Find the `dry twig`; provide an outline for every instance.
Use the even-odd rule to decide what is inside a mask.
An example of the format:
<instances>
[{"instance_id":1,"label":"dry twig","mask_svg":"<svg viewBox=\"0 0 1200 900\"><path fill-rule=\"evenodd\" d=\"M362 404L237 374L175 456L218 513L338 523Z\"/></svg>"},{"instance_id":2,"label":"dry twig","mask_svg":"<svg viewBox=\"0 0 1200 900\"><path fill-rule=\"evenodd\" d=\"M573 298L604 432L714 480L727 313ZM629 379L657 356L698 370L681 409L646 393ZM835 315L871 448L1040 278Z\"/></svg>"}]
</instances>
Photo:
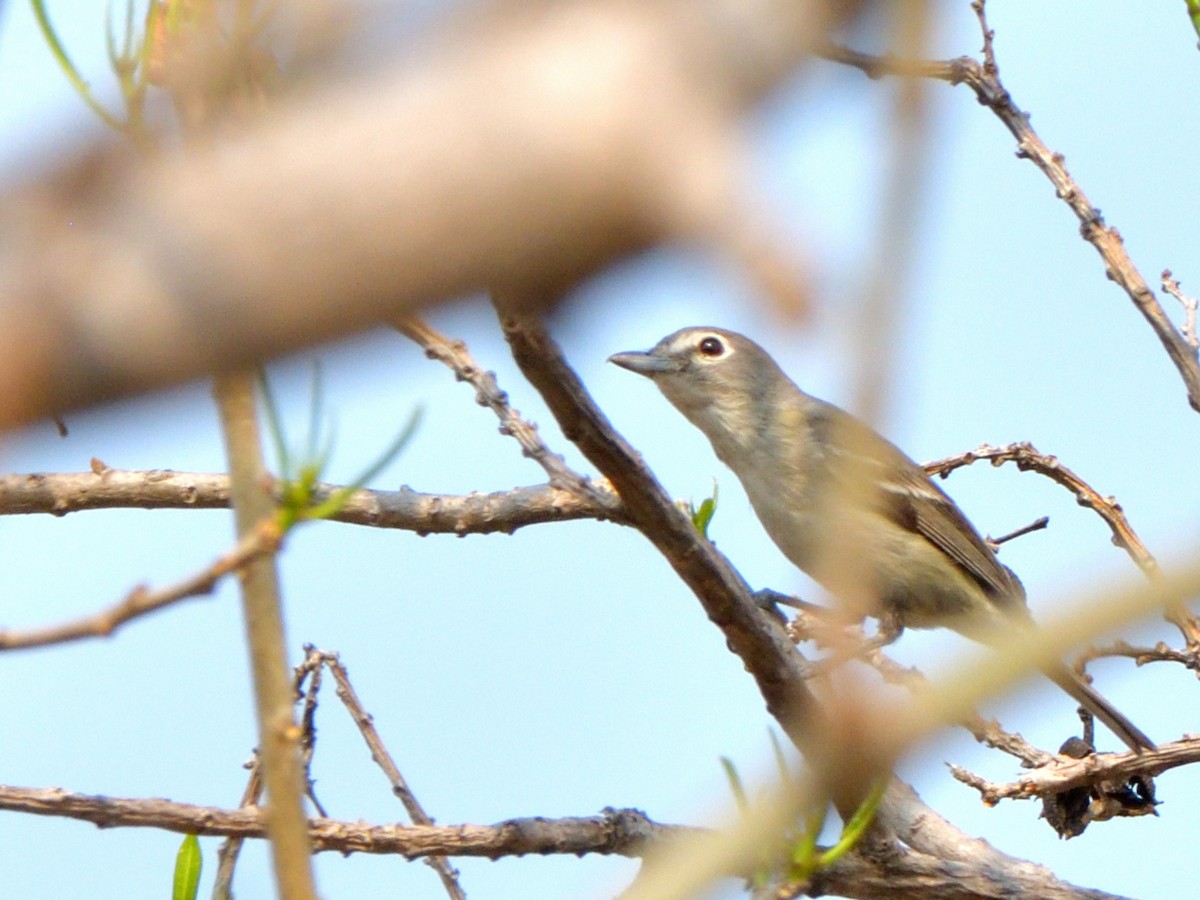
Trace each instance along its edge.
<instances>
[{"instance_id":1,"label":"dry twig","mask_svg":"<svg viewBox=\"0 0 1200 900\"><path fill-rule=\"evenodd\" d=\"M994 33L988 27L982 0L975 0L972 5L976 12L984 35L984 63L966 56L944 61L906 60L868 54L829 44L818 51L821 56L859 69L872 78L890 75L938 79L954 85L964 84L972 90L979 102L995 114L1016 139L1018 157L1032 161L1054 186L1057 197L1066 203L1079 220L1081 236L1097 250L1104 264L1106 276L1122 288L1157 336L1183 381L1191 407L1200 413L1200 362L1196 345L1177 329L1130 258L1117 229L1106 225L1102 216L1067 170L1064 155L1050 150L1030 125L1029 115L1018 107L1000 80L994 52Z\"/></svg>"},{"instance_id":2,"label":"dry twig","mask_svg":"<svg viewBox=\"0 0 1200 900\"><path fill-rule=\"evenodd\" d=\"M337 654L318 651L310 645L305 649L308 657L329 668L337 684L337 695L353 719L370 751L372 758L387 776L394 795L401 801L414 825L432 827L436 823L425 811L401 773L374 726L373 717L365 710L350 681L348 673ZM451 900L465 900L466 895L458 881L459 873L449 863L445 855L431 854L424 859L438 875L444 889Z\"/></svg>"},{"instance_id":3,"label":"dry twig","mask_svg":"<svg viewBox=\"0 0 1200 900\"><path fill-rule=\"evenodd\" d=\"M140 586L118 603L99 612L60 624L25 630L0 630L0 651L44 646L93 637L107 637L125 623L185 599L210 593L221 578L244 567L254 560L277 552L282 537L273 518L262 522L240 539L235 547L199 572L173 585L155 590Z\"/></svg>"},{"instance_id":4,"label":"dry twig","mask_svg":"<svg viewBox=\"0 0 1200 900\"><path fill-rule=\"evenodd\" d=\"M1158 774L1169 769L1200 762L1200 738L1189 738L1158 746L1157 750L1140 753L1098 753L1078 759L1057 756L1054 761L1023 774L1015 781L1005 784L995 784L956 766L950 766L955 777L978 790L985 803L993 805L1004 799L1022 799L1047 796L1073 788L1087 786L1102 780L1121 782L1138 773Z\"/></svg>"},{"instance_id":5,"label":"dry twig","mask_svg":"<svg viewBox=\"0 0 1200 900\"><path fill-rule=\"evenodd\" d=\"M1054 456L1041 453L1030 442L1018 442L1001 447L987 445L950 457L924 464L927 472L945 477L958 468L985 460L997 465L1013 461L1021 471L1033 471L1050 479L1072 493L1079 505L1095 511L1110 528L1113 544L1123 549L1148 577L1155 578L1161 574L1158 563L1136 534L1115 498L1102 495L1073 471L1064 465ZM1165 616L1180 629L1189 648L1200 648L1200 622L1180 603L1166 611Z\"/></svg>"},{"instance_id":6,"label":"dry twig","mask_svg":"<svg viewBox=\"0 0 1200 900\"><path fill-rule=\"evenodd\" d=\"M476 402L491 409L500 422L500 433L514 438L520 445L524 454L539 464L549 476L551 486L571 492L580 498L601 507L617 505L617 498L611 493L598 491L592 482L567 466L563 457L551 451L542 439L535 424L526 421L509 402L507 393L499 388L494 372L482 369L471 356L464 342L447 338L420 320L410 319L397 324L397 328L425 350L427 356L448 366L459 381L469 382L476 390Z\"/></svg>"},{"instance_id":7,"label":"dry twig","mask_svg":"<svg viewBox=\"0 0 1200 900\"><path fill-rule=\"evenodd\" d=\"M1162 289L1177 299L1183 308L1185 315L1185 321L1182 331L1185 340L1194 348L1200 348L1200 338L1197 334L1197 313L1200 306L1196 298L1183 293L1179 281L1173 277L1171 270L1164 269L1161 276Z\"/></svg>"}]
</instances>

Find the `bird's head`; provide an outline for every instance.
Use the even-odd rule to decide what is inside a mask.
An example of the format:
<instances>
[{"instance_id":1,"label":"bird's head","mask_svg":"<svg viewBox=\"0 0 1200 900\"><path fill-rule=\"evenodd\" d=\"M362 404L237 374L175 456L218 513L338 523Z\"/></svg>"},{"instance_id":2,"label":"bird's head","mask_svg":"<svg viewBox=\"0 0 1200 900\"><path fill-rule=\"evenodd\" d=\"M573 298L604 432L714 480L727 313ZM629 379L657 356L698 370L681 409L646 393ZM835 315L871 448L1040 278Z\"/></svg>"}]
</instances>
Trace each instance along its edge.
<instances>
[{"instance_id":1,"label":"bird's head","mask_svg":"<svg viewBox=\"0 0 1200 900\"><path fill-rule=\"evenodd\" d=\"M715 430L741 431L751 422L758 407L769 401L774 387L784 375L766 351L743 335L715 327L688 327L670 334L649 350L616 353L608 361L651 379L671 403L713 439Z\"/></svg>"}]
</instances>

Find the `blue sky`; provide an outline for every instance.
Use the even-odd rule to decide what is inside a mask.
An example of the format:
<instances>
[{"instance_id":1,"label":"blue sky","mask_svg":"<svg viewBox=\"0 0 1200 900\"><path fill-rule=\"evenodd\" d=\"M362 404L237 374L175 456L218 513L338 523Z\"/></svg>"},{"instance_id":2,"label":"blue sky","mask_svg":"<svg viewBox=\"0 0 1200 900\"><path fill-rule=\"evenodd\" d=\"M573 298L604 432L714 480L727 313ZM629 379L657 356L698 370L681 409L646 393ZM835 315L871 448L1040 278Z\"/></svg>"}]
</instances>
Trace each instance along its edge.
<instances>
[{"instance_id":1,"label":"blue sky","mask_svg":"<svg viewBox=\"0 0 1200 900\"><path fill-rule=\"evenodd\" d=\"M769 720L748 676L666 565L635 532L610 525L575 523L458 540L318 523L295 534L282 559L290 643L339 651L406 778L439 823L490 822L521 815L590 815L605 806L639 806L660 822L721 822L731 806L717 757L730 755L750 779L770 775ZM1200 423L1164 353L1032 164L1016 160L1010 135L964 88L930 85L936 145L917 241L916 284L892 341L898 369L882 428L917 460L944 456L987 442L1031 441L1122 502L1137 532L1164 562L1195 551L1200 490L1194 467ZM738 273L692 248L667 248L615 266L581 289L550 325L596 398L677 497L700 496L719 478L722 500L712 537L754 585L814 594L762 532L731 474L650 385L604 362L611 352L646 347L681 325L711 323L743 330L768 347L805 389L838 402L851 397L855 313L871 251L876 194L887 155L886 111L895 84L817 62L748 120L756 151L750 171L764 198L817 267L817 305L806 324L775 318ZM131 625L109 640L2 657L0 783L235 805L255 738L237 598L229 584L214 595ZM1194 250L1196 41L1180 4L1098 4L992 4L1004 83L1126 243L1150 283L1169 266L1192 292L1200 288ZM417 402L427 409L417 440L373 485L452 493L497 490L545 479L451 375L399 336L382 331L277 362L272 369L296 434L302 431L310 360L320 357L339 436L332 477L350 479L384 447ZM1 621L8 626L50 622L103 607L142 581L160 585L194 571L232 543L227 513L129 511L0 520ZM987 808L947 775L942 761L956 761L997 780L1013 776L1015 765L948 730L902 767L930 804L966 830L1079 884L1155 898L1184 897L1198 791L1190 768L1160 777L1161 817L1100 824L1075 841L1059 842L1030 803ZM1052 527L1004 548L1004 560L1022 575L1037 615L1069 604L1099 585L1137 574L1098 521L1045 479L976 466L946 484L983 531L1001 535L1045 513ZM220 437L206 385L196 384L70 416L66 441L46 422L7 436L0 449L8 471L85 471L93 456L116 468L222 469ZM178 837L0 814L0 871L12 896L163 896ZM0 183L75 148L99 130L53 65L24 2L8 2L0 38ZM321 708L315 775L320 799L339 818L397 822L403 815L330 693ZM460 862L467 893L478 897L611 896L636 870L629 861L567 858ZM1160 742L1195 728L1186 672L1117 662L1096 666L1097 686ZM590 472L512 365L487 305L465 301L429 316L442 331L464 339L558 452ZM397 860L322 855L317 872L324 897L442 896L427 868ZM988 708L1040 745L1057 744L1073 722L1072 705L1050 685L1036 683ZM66 42L101 93L114 93L103 72L102 3L49 3ZM967 3L944 3L933 55L977 54L981 37ZM951 636L906 634L895 655L933 670L970 648ZM269 895L264 852L247 852L237 884L241 897ZM1143 640L1175 639L1169 628L1150 621L1129 633ZM217 841L203 839L208 892Z\"/></svg>"}]
</instances>

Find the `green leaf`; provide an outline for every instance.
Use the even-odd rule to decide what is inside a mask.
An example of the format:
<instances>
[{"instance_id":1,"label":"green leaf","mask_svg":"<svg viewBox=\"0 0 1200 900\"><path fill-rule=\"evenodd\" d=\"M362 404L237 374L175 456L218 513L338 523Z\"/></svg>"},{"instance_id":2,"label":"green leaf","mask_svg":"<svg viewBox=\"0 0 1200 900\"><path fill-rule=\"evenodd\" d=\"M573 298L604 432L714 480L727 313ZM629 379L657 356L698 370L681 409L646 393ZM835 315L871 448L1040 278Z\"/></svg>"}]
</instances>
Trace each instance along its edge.
<instances>
[{"instance_id":1,"label":"green leaf","mask_svg":"<svg viewBox=\"0 0 1200 900\"><path fill-rule=\"evenodd\" d=\"M817 861L818 868L830 865L856 845L872 822L885 794L888 782L888 778L879 778L872 786L872 790L856 810L851 819L845 826L837 843L820 855Z\"/></svg>"},{"instance_id":2,"label":"green leaf","mask_svg":"<svg viewBox=\"0 0 1200 900\"><path fill-rule=\"evenodd\" d=\"M732 760L722 755L720 761L727 778L737 806L742 815L747 815L749 811L749 802L743 784Z\"/></svg>"},{"instance_id":3,"label":"green leaf","mask_svg":"<svg viewBox=\"0 0 1200 900\"><path fill-rule=\"evenodd\" d=\"M1200 0L1185 0L1186 5L1189 17L1191 21L1192 25L1198 36L1200 36Z\"/></svg>"},{"instance_id":4,"label":"green leaf","mask_svg":"<svg viewBox=\"0 0 1200 900\"><path fill-rule=\"evenodd\" d=\"M805 818L804 829L801 835L794 842L791 849L791 859L793 866L792 876L806 879L821 863L816 854L816 846L827 816L828 806L824 801L810 808Z\"/></svg>"},{"instance_id":5,"label":"green leaf","mask_svg":"<svg viewBox=\"0 0 1200 900\"><path fill-rule=\"evenodd\" d=\"M310 390L308 430L304 448L298 455L290 449L277 402L264 371L259 369L259 389L265 410L266 426L270 434L279 462L280 496L278 525L285 532L301 522L328 518L338 512L354 493L375 477L400 454L414 436L424 412L420 406L415 408L398 435L371 465L348 485L335 492L318 505L314 498L316 485L321 480L333 452L335 428L324 429L325 420L332 418L326 413L320 366L315 364Z\"/></svg>"},{"instance_id":6,"label":"green leaf","mask_svg":"<svg viewBox=\"0 0 1200 900\"><path fill-rule=\"evenodd\" d=\"M689 512L694 526L703 537L708 538L708 529L717 509L718 495L718 484L714 478L712 496L703 500L698 508L689 502Z\"/></svg>"},{"instance_id":7,"label":"green leaf","mask_svg":"<svg viewBox=\"0 0 1200 900\"><path fill-rule=\"evenodd\" d=\"M277 404L266 375L265 368L260 367L257 372L260 391L266 416L266 425L274 445L278 461L280 479L287 481L295 480L296 475L289 454L288 443Z\"/></svg>"},{"instance_id":8,"label":"green leaf","mask_svg":"<svg viewBox=\"0 0 1200 900\"><path fill-rule=\"evenodd\" d=\"M69 81L83 100L103 122L119 132L127 132L127 123L123 122L111 113L94 97L89 86L74 65L57 35L49 19L44 0L31 0L32 9L43 36L53 55Z\"/></svg>"},{"instance_id":9,"label":"green leaf","mask_svg":"<svg viewBox=\"0 0 1200 900\"><path fill-rule=\"evenodd\" d=\"M188 834L181 843L176 859L171 900L196 900L202 866L202 858L197 836Z\"/></svg>"},{"instance_id":10,"label":"green leaf","mask_svg":"<svg viewBox=\"0 0 1200 900\"><path fill-rule=\"evenodd\" d=\"M768 733L771 743L781 784L785 790L795 789L796 781L789 767L781 742L773 729L768 729Z\"/></svg>"},{"instance_id":11,"label":"green leaf","mask_svg":"<svg viewBox=\"0 0 1200 900\"><path fill-rule=\"evenodd\" d=\"M375 477L401 453L415 434L423 417L423 407L419 406L414 408L405 425L397 436L372 465L349 484L334 494L323 503L308 510L305 517L309 519L321 519L329 517L339 511L353 494Z\"/></svg>"}]
</instances>

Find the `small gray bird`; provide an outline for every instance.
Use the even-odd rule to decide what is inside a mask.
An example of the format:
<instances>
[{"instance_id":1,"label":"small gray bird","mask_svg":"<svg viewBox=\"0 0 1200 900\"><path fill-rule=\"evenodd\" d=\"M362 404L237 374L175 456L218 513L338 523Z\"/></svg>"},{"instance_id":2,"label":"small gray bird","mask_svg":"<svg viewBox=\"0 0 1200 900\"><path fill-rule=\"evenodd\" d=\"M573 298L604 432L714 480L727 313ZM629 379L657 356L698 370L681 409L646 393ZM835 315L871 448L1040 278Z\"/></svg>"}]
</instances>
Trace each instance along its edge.
<instances>
[{"instance_id":1,"label":"small gray bird","mask_svg":"<svg viewBox=\"0 0 1200 900\"><path fill-rule=\"evenodd\" d=\"M665 337L649 351L617 353L609 361L651 379L671 403L708 437L718 457L736 473L768 534L789 560L842 599L867 598L864 611L879 616L884 631L944 626L978 640L997 626L1033 628L1022 586L951 499L910 458L876 432L841 409L802 392L760 346L740 334L712 327L691 327ZM1136 751L1156 748L1152 741L1088 684L1060 662L1046 667L1045 674Z\"/></svg>"}]
</instances>

